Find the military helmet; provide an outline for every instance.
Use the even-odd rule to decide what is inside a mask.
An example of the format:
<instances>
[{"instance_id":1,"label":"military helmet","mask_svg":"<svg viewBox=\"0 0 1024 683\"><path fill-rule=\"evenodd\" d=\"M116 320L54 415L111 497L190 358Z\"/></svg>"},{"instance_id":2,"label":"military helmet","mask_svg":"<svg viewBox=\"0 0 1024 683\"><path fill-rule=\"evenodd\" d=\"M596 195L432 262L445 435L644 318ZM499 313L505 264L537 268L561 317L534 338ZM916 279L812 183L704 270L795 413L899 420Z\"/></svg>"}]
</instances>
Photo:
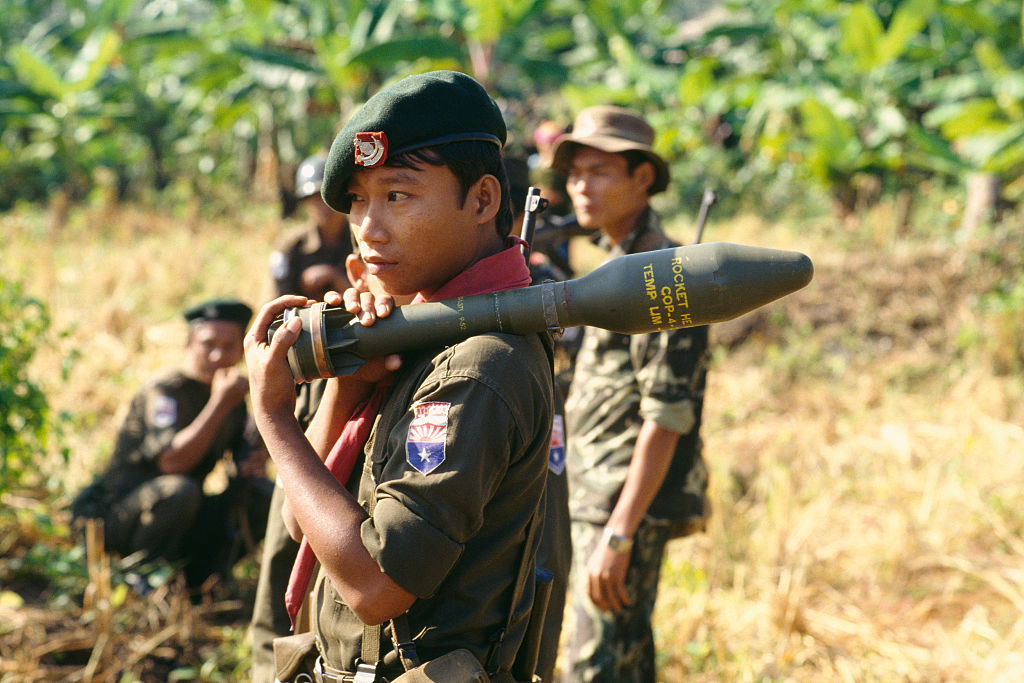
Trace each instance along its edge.
<instances>
[{"instance_id":1,"label":"military helmet","mask_svg":"<svg viewBox=\"0 0 1024 683\"><path fill-rule=\"evenodd\" d=\"M321 153L305 158L297 168L295 182L295 191L298 198L303 199L320 192L327 158L326 154Z\"/></svg>"}]
</instances>

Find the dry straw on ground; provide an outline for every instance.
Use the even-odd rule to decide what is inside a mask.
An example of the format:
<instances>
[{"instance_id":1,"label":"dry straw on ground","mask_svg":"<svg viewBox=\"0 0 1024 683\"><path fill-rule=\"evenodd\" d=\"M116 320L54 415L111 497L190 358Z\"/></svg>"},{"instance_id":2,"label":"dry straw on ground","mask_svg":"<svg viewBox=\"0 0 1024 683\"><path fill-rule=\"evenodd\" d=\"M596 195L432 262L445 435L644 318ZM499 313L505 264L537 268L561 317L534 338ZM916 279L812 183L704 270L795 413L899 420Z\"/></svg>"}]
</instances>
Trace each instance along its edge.
<instances>
[{"instance_id":1,"label":"dry straw on ground","mask_svg":"<svg viewBox=\"0 0 1024 683\"><path fill-rule=\"evenodd\" d=\"M799 249L813 258L817 273L811 286L741 322L745 341L717 350L707 393L704 430L715 512L706 534L672 543L656 615L661 681L974 681L1017 680L1024 665L1024 543L1021 539L1024 417L1020 376L1014 329L978 314L978 295L1006 275L977 253L1003 248L996 236L963 246L941 236L895 236L867 225L849 234L826 225L791 227L740 220L709 226L712 239ZM70 411L78 422L69 435L71 465L60 474L74 491L106 457L128 398L149 374L172 363L185 338L178 311L203 296L232 294L256 303L264 282L267 253L279 226L271 217L206 221L190 228L177 219L124 209L107 215L73 214L71 225L54 235L41 220L21 214L0 217L4 276L16 276L50 304L55 329L68 332L41 352L32 370L57 408ZM136 601L110 617L133 622L140 642L154 643L173 622L207 638L218 635L173 611L147 616ZM44 634L50 640L97 637L95 606L64 610L65 632ZM21 645L37 649L31 624L55 613L39 603L0 615L23 625ZM112 670L111 646L94 642L93 673ZM102 561L94 557L94 591L103 591ZM62 382L57 368L74 354L70 375ZM62 465L52 456L39 465L59 472ZM977 332L975 343L963 343L965 329ZM723 341L736 329L715 331ZM81 667L72 679L87 680Z\"/></svg>"},{"instance_id":2,"label":"dry straw on ground","mask_svg":"<svg viewBox=\"0 0 1024 683\"><path fill-rule=\"evenodd\" d=\"M665 655L664 680L1016 681L1024 668L1024 580L1020 515L1024 408L1019 375L997 375L985 354L956 345L963 330L987 325L977 314L977 293L993 286L1004 272L993 271L970 253L992 245L955 245L940 237L840 249L808 235L792 240L816 261L815 282L775 310L793 330L775 329L718 359L707 392L706 452L711 464L716 513L707 535L677 545L664 575L681 589L663 596L656 618Z\"/></svg>"}]
</instances>

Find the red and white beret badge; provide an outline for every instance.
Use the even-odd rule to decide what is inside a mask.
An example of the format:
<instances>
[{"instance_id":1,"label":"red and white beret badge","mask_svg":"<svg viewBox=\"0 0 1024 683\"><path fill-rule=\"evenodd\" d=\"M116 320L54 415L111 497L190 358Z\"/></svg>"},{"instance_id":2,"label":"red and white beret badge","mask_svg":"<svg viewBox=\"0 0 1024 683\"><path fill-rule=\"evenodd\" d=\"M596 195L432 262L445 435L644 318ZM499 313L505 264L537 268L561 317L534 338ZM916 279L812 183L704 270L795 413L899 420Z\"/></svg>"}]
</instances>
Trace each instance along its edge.
<instances>
[{"instance_id":1,"label":"red and white beret badge","mask_svg":"<svg viewBox=\"0 0 1024 683\"><path fill-rule=\"evenodd\" d=\"M354 161L356 165L371 168L382 164L387 160L388 140L385 131L377 132L359 132L355 134L354 143L355 157Z\"/></svg>"}]
</instances>

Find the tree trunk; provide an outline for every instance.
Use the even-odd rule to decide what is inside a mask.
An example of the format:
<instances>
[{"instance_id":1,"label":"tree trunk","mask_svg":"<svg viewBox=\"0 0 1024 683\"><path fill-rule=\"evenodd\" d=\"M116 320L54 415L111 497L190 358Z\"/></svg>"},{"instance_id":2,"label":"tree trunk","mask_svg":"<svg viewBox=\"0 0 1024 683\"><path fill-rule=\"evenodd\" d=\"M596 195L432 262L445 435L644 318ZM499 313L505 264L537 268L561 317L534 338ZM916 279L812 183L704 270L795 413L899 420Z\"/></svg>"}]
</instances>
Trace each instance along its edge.
<instances>
[{"instance_id":1,"label":"tree trunk","mask_svg":"<svg viewBox=\"0 0 1024 683\"><path fill-rule=\"evenodd\" d=\"M999 178L992 174L977 172L969 175L967 179L967 193L964 211L958 236L962 239L969 240L973 237L978 227L993 218L997 199L999 194L1000 184Z\"/></svg>"}]
</instances>

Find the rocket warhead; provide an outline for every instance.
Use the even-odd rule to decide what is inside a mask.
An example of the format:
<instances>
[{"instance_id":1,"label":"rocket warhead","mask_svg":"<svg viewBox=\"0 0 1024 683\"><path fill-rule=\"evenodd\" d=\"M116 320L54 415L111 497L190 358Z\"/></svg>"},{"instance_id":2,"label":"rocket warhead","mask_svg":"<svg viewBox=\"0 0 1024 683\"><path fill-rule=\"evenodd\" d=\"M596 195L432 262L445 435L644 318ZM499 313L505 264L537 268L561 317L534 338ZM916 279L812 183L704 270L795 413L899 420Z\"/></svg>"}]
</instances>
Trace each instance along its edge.
<instances>
[{"instance_id":1,"label":"rocket warhead","mask_svg":"<svg viewBox=\"0 0 1024 683\"><path fill-rule=\"evenodd\" d=\"M504 291L400 307L370 327L363 327L343 310L320 303L286 312L285 317L301 317L304 328L287 356L297 381L354 373L365 358L416 349L453 344L475 334L489 332L528 333L587 325L628 334L648 333L725 321L737 317L806 286L814 274L809 257L798 252L728 243L708 243L632 254L613 259L581 278Z\"/></svg>"},{"instance_id":2,"label":"rocket warhead","mask_svg":"<svg viewBox=\"0 0 1024 683\"><path fill-rule=\"evenodd\" d=\"M661 331L730 320L804 287L813 277L813 267L809 257L799 252L720 242L702 244L626 255L606 263L586 276L562 283L568 291L565 322L560 326L589 325L627 334Z\"/></svg>"}]
</instances>

